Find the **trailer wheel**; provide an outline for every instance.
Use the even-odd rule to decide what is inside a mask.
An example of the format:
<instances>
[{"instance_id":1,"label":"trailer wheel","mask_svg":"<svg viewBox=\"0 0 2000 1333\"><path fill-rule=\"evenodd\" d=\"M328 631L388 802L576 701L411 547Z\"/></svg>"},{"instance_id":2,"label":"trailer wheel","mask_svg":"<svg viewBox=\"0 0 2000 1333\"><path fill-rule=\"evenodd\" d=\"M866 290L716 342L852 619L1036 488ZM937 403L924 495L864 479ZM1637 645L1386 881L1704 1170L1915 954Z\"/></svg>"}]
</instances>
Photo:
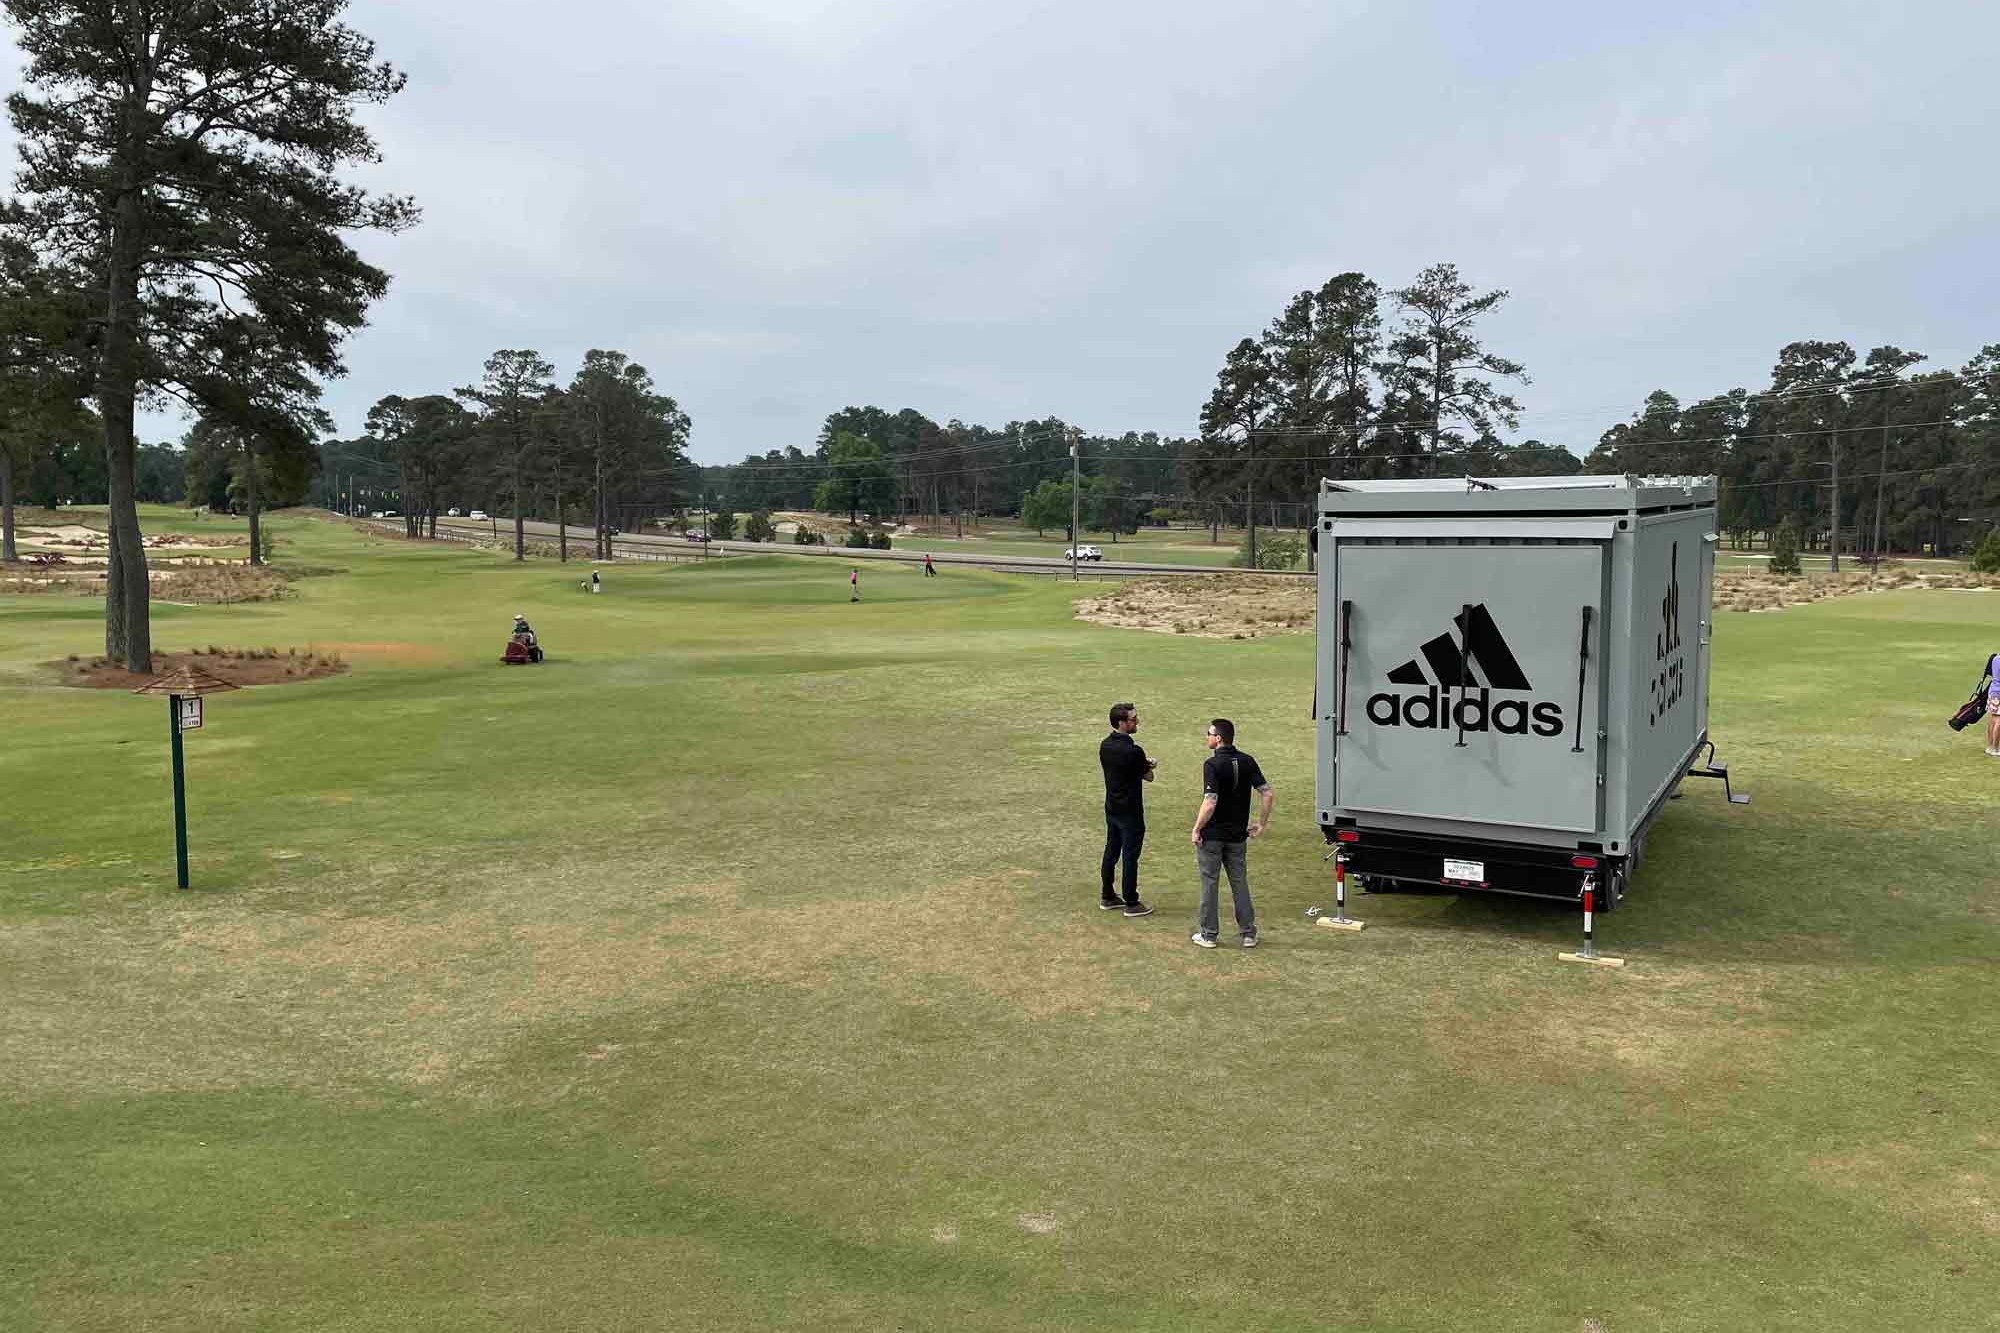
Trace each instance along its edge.
<instances>
[{"instance_id":1,"label":"trailer wheel","mask_svg":"<svg viewBox=\"0 0 2000 1333\"><path fill-rule=\"evenodd\" d=\"M1627 873L1625 868L1621 866L1609 870L1605 876L1602 900L1602 911L1608 912L1615 910L1622 901L1627 885Z\"/></svg>"}]
</instances>

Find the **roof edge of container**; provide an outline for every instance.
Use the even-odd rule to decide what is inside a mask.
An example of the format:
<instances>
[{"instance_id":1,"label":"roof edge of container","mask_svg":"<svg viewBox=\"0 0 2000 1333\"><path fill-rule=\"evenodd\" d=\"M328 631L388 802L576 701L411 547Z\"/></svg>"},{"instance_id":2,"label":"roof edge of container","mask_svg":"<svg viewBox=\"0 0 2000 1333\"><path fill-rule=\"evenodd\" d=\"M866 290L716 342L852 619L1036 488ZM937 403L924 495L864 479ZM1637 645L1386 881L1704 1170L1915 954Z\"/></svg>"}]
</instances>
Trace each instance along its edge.
<instances>
[{"instance_id":1,"label":"roof edge of container","mask_svg":"<svg viewBox=\"0 0 2000 1333\"><path fill-rule=\"evenodd\" d=\"M1480 513L1594 509L1625 511L1713 506L1718 490L1714 476L1645 476L1629 474L1532 477L1455 477L1376 479L1322 479L1318 506L1323 513L1344 510Z\"/></svg>"}]
</instances>

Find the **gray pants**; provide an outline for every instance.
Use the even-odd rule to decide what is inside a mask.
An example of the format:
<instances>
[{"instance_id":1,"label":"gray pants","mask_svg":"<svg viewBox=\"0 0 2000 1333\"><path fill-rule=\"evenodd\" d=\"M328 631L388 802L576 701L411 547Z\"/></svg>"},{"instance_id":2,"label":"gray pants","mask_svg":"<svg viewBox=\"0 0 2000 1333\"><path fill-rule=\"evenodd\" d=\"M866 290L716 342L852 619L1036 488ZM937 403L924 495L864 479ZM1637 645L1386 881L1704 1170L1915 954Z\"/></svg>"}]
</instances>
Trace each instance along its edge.
<instances>
[{"instance_id":1,"label":"gray pants","mask_svg":"<svg viewBox=\"0 0 2000 1333\"><path fill-rule=\"evenodd\" d=\"M1225 868L1230 884L1236 922L1242 935L1253 938L1257 933L1252 902L1247 879L1246 841L1220 842L1207 838L1195 848L1202 886L1199 913L1199 930L1207 938L1214 939L1219 932L1218 909L1218 880Z\"/></svg>"}]
</instances>

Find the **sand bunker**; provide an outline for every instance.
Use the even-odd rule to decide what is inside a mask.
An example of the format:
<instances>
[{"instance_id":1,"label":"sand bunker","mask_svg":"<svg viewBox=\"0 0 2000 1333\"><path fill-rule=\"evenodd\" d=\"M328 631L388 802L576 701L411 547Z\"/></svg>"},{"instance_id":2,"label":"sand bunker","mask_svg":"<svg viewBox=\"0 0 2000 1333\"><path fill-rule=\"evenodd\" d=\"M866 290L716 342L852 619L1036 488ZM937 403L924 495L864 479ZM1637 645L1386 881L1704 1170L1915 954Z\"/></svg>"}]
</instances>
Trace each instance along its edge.
<instances>
[{"instance_id":1,"label":"sand bunker","mask_svg":"<svg viewBox=\"0 0 2000 1333\"><path fill-rule=\"evenodd\" d=\"M1135 579L1077 603L1077 617L1094 623L1211 638L1244 639L1279 633L1307 632L1313 629L1317 585L1313 580L1269 578L1252 575L1205 575Z\"/></svg>"},{"instance_id":2,"label":"sand bunker","mask_svg":"<svg viewBox=\"0 0 2000 1333\"><path fill-rule=\"evenodd\" d=\"M268 566L249 566L247 562L189 559L148 565L148 582L155 596L163 601L184 604L228 604L274 600L284 594L288 585L284 576ZM31 559L15 565L0 565L0 593L41 593L104 596L106 574L103 558L63 556L60 563L38 564Z\"/></svg>"},{"instance_id":3,"label":"sand bunker","mask_svg":"<svg viewBox=\"0 0 2000 1333\"><path fill-rule=\"evenodd\" d=\"M1975 574L1961 567L1919 568L1886 561L1878 571L1860 570L1797 576L1778 576L1763 570L1718 570L1715 577L1714 604L1717 611L1771 611L1831 598L1883 591L1922 589L1977 590L2000 589L2000 576Z\"/></svg>"},{"instance_id":4,"label":"sand bunker","mask_svg":"<svg viewBox=\"0 0 2000 1333\"><path fill-rule=\"evenodd\" d=\"M1314 629L1317 584L1311 579L1277 579L1243 575L1216 575L1136 579L1077 602L1076 616L1091 623L1212 638L1243 639ZM1713 603L1718 611L1768 611L1869 592L1913 589L2000 590L2000 576L1974 574L1960 567L1921 569L1886 562L1879 572L1862 571L1794 577L1777 576L1762 570L1717 570Z\"/></svg>"},{"instance_id":5,"label":"sand bunker","mask_svg":"<svg viewBox=\"0 0 2000 1333\"><path fill-rule=\"evenodd\" d=\"M76 524L61 524L50 526L24 526L17 530L17 541L24 547L46 549L52 551L105 551L108 547L108 534L104 531ZM214 538L180 534L157 534L142 537L143 548L149 552L172 553L198 553L245 544L248 539Z\"/></svg>"}]
</instances>

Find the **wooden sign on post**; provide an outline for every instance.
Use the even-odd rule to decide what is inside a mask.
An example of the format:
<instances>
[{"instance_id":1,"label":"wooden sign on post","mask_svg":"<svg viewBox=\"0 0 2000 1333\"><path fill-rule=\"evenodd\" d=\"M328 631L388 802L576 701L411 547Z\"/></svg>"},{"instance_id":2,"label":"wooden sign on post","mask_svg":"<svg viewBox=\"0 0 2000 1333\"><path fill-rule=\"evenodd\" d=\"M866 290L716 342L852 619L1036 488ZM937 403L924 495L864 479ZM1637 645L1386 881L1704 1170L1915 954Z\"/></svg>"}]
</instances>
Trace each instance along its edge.
<instances>
[{"instance_id":1,"label":"wooden sign on post","mask_svg":"<svg viewBox=\"0 0 2000 1333\"><path fill-rule=\"evenodd\" d=\"M213 692L238 689L235 685L211 675L197 666L188 665L153 679L133 692L139 694L167 694L170 707L170 749L175 831L177 884L180 889L189 888L184 780L184 762L181 736L183 732L201 728L203 721L202 695Z\"/></svg>"}]
</instances>

